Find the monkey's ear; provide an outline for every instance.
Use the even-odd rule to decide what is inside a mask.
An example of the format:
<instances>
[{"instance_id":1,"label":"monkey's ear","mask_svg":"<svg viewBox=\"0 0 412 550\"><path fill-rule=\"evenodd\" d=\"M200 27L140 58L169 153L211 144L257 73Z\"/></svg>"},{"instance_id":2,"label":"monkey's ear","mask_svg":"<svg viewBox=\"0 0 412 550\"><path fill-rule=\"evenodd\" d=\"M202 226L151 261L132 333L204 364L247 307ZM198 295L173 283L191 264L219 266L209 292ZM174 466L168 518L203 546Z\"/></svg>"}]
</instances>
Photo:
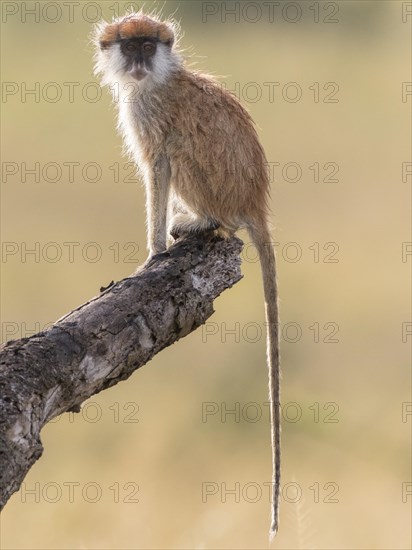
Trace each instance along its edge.
<instances>
[{"instance_id":1,"label":"monkey's ear","mask_svg":"<svg viewBox=\"0 0 412 550\"><path fill-rule=\"evenodd\" d=\"M120 36L119 31L119 24L117 23L109 24L104 21L96 25L94 34L95 40L98 44L101 51L106 50L119 40Z\"/></svg>"},{"instance_id":2,"label":"monkey's ear","mask_svg":"<svg viewBox=\"0 0 412 550\"><path fill-rule=\"evenodd\" d=\"M100 40L99 43L100 49L103 50L101 51L106 50L111 46L112 42L110 41L104 40Z\"/></svg>"}]
</instances>

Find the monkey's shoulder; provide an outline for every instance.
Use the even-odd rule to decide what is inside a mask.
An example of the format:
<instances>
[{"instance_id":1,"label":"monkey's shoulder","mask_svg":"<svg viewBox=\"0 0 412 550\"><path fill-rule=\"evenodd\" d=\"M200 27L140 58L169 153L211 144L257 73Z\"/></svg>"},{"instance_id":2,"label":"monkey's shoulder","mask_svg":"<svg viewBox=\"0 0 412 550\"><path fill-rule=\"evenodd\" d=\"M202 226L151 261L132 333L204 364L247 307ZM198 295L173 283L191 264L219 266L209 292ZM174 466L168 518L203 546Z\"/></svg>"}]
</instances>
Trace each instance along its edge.
<instances>
[{"instance_id":1,"label":"monkey's shoulder","mask_svg":"<svg viewBox=\"0 0 412 550\"><path fill-rule=\"evenodd\" d=\"M185 70L180 73L178 77L177 88L181 90L183 96L187 94L188 97L182 97L183 100L189 100L193 106L193 99L196 99L195 103L204 107L209 106L214 109L223 109L230 112L234 116L240 116L242 119L252 121L250 114L246 109L239 101L235 94L226 89L225 85L220 82L213 76L199 71Z\"/></svg>"}]
</instances>

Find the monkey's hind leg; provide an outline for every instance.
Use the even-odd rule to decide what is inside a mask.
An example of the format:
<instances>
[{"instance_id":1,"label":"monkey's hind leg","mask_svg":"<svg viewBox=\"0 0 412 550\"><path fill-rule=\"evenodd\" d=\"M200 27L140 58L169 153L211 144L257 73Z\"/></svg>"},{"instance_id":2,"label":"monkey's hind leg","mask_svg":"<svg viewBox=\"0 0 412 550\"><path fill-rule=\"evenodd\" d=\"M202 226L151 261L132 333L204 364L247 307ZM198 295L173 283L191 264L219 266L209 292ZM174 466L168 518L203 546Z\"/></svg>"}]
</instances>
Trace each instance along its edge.
<instances>
[{"instance_id":1,"label":"monkey's hind leg","mask_svg":"<svg viewBox=\"0 0 412 550\"><path fill-rule=\"evenodd\" d=\"M169 232L172 237L176 239L184 235L192 235L215 230L219 228L219 224L216 220L200 217L188 212L179 212L174 215L169 224Z\"/></svg>"},{"instance_id":2,"label":"monkey's hind leg","mask_svg":"<svg viewBox=\"0 0 412 550\"><path fill-rule=\"evenodd\" d=\"M176 192L172 191L169 204L169 216L168 231L174 240L184 235L197 234L218 229L219 224L214 220L194 214L186 204Z\"/></svg>"}]
</instances>

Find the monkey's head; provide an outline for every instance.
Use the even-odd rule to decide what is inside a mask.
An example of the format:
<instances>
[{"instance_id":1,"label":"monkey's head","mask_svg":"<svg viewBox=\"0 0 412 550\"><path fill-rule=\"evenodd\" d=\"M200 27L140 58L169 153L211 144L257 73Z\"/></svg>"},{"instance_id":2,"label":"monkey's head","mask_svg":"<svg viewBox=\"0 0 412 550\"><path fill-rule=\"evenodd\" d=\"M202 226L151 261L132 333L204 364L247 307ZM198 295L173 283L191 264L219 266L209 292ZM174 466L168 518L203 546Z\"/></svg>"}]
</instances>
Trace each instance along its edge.
<instances>
[{"instance_id":1,"label":"monkey's head","mask_svg":"<svg viewBox=\"0 0 412 550\"><path fill-rule=\"evenodd\" d=\"M95 34L95 42L98 50L95 69L95 73L103 73L103 84L111 84L117 81L132 81L140 83L150 81L158 83L165 81L169 74L180 62L180 56L173 48L176 39L177 25L171 22L163 22L155 17L150 17L140 12L127 15L110 23L103 22L97 26Z\"/></svg>"}]
</instances>

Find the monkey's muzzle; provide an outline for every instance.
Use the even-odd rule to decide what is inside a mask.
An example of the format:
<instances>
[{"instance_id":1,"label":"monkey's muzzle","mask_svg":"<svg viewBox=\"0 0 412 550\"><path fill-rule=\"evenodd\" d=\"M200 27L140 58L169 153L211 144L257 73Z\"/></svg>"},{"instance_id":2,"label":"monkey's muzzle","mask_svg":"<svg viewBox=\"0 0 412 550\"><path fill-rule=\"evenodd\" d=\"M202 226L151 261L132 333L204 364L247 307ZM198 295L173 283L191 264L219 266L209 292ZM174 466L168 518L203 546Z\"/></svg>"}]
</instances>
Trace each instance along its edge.
<instances>
[{"instance_id":1,"label":"monkey's muzzle","mask_svg":"<svg viewBox=\"0 0 412 550\"><path fill-rule=\"evenodd\" d=\"M134 63L132 68L129 72L129 73L135 80L140 81L144 79L148 74L148 71L143 65Z\"/></svg>"}]
</instances>

